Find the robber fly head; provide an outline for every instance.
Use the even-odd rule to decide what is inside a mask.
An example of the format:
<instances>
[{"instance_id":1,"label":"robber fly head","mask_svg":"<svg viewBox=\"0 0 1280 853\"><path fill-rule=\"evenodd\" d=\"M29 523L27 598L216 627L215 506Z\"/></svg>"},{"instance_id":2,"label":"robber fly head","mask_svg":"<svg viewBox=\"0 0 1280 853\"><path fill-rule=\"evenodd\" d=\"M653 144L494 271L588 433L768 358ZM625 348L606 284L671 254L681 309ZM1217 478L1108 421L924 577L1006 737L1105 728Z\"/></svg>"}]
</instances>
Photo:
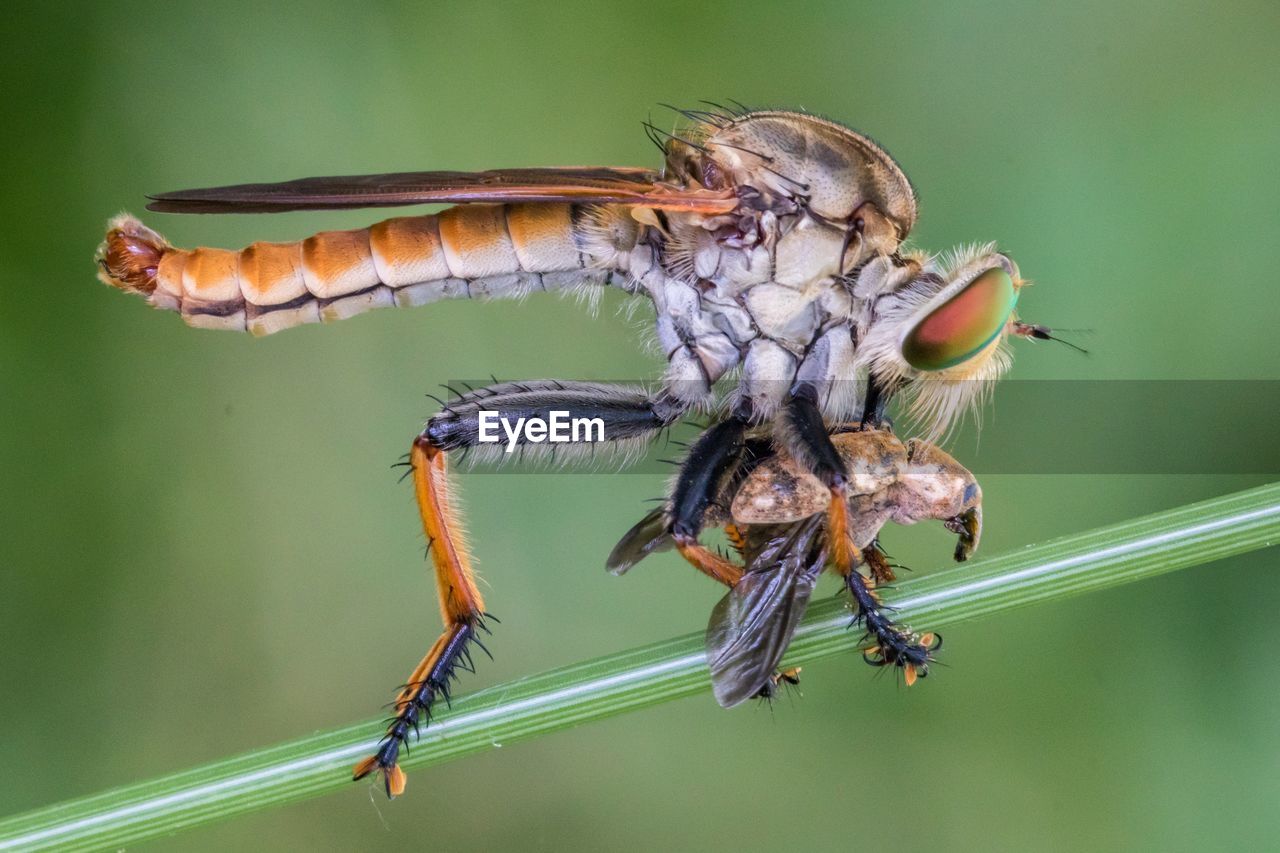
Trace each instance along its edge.
<instances>
[{"instance_id":1,"label":"robber fly head","mask_svg":"<svg viewBox=\"0 0 1280 853\"><path fill-rule=\"evenodd\" d=\"M864 266L855 284L855 292L867 299L858 344L861 367L888 387L902 387L910 400L909 412L933 441L948 432L965 412L981 403L992 382L1006 371L1011 360L1005 343L1009 334L1023 334L1014 309L1024 282L1015 263L992 245L967 247L945 257L882 258Z\"/></svg>"}]
</instances>

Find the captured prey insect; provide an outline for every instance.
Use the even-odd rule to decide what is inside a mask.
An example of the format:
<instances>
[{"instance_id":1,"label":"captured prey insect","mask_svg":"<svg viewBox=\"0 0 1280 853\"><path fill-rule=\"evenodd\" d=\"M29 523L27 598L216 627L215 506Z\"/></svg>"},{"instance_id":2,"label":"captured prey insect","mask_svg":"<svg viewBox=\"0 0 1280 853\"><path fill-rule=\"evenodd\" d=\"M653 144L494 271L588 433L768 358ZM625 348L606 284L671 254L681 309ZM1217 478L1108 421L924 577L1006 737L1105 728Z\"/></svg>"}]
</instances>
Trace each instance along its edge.
<instances>
[{"instance_id":1,"label":"captured prey insect","mask_svg":"<svg viewBox=\"0 0 1280 853\"><path fill-rule=\"evenodd\" d=\"M844 578L852 576L863 553L848 498L857 493L828 425L880 426L888 399L901 392L926 439L942 436L1009 365L1008 337L1047 337L1049 330L1019 321L1013 310L1025 283L1012 259L986 244L937 256L901 247L917 217L916 194L896 162L870 138L831 121L798 112L733 110L715 106L682 112L692 125L678 134L649 130L666 155L663 171L635 168L526 168L473 173L430 172L300 180L181 191L152 197L151 210L181 213L253 212L457 203L439 214L392 218L363 229L323 232L293 243L255 243L242 250L179 249L127 214L113 219L97 257L103 281L180 314L189 325L266 334L299 324L340 319L378 307L419 305L446 298L484 298L613 286L652 302L656 337L668 362L658 390L583 382L530 381L471 390L446 404L412 443L409 460L446 628L396 697L394 718L377 753L356 767L356 777L380 771L392 796L405 788L397 757L410 734L424 724L488 621L451 501L446 460L453 451L493 449L479 440L485 412L546 419L552 411L601 420L607 445L632 450L692 411L713 412L713 422L688 453L665 525L679 552L701 570L726 582L728 569L697 541L697 530L726 472L736 468L751 443L770 439L829 492L823 543L827 559ZM717 382L736 368L736 385L720 395ZM525 438L521 450L545 450Z\"/></svg>"},{"instance_id":2,"label":"captured prey insect","mask_svg":"<svg viewBox=\"0 0 1280 853\"><path fill-rule=\"evenodd\" d=\"M674 523L700 528L722 527L744 564L718 557L714 576L731 589L714 609L707 631L707 653L715 697L726 708L753 697L771 697L781 681L796 683L796 672L776 670L806 609L820 571L827 565L840 573L853 601L855 623L863 626L870 644L863 655L871 665L900 667L908 686L925 675L942 638L934 633L915 634L896 625L881 605L874 586L894 580L896 575L878 540L884 523L910 524L927 519L942 520L958 537L954 558L964 562L977 550L982 530L981 490L971 473L937 446L914 438L903 442L887 430L851 425L831 436L849 479L844 502L848 540L843 546L828 539L831 528L820 523L830 515L833 496L823 483L763 433L747 437L747 450L711 489L714 500L703 508L701 519L685 518ZM624 573L647 554L676 545L671 529L680 506L681 483L678 479L666 504L648 514L622 538L606 564L616 574ZM828 552L851 547L854 556L848 561L828 560ZM858 570L865 565L869 578Z\"/></svg>"}]
</instances>

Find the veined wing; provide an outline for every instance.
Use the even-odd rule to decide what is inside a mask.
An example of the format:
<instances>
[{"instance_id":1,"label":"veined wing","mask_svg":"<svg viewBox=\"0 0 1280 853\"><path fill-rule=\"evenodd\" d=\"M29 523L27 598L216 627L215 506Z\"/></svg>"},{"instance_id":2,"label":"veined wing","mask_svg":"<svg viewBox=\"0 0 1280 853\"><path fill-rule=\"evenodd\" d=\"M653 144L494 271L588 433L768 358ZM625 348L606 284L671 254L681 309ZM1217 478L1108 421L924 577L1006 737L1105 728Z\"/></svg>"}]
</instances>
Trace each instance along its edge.
<instances>
[{"instance_id":1,"label":"veined wing","mask_svg":"<svg viewBox=\"0 0 1280 853\"><path fill-rule=\"evenodd\" d=\"M714 608L706 633L707 655L715 698L722 707L731 707L757 695L773 675L806 609L825 557L818 546L821 523L816 517L788 527L783 534L767 542L752 561L742 579Z\"/></svg>"},{"instance_id":2,"label":"veined wing","mask_svg":"<svg viewBox=\"0 0 1280 853\"><path fill-rule=\"evenodd\" d=\"M737 198L730 192L664 183L659 172L641 168L565 167L504 169L478 172L434 171L335 177L313 177L277 183L262 183L184 190L150 196L149 210L176 213L258 213L324 209L343 209L444 203L564 202L611 203L710 213L726 213L737 207Z\"/></svg>"}]
</instances>

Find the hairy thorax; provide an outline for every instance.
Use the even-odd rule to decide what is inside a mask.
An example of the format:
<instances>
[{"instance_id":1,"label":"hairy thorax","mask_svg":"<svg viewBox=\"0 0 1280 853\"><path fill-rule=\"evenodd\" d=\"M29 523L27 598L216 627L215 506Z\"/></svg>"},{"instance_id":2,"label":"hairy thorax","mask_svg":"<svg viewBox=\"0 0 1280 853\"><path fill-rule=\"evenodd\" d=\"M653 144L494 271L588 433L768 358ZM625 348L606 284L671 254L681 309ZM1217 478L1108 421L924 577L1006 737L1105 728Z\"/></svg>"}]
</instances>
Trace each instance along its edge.
<instances>
[{"instance_id":1,"label":"hairy thorax","mask_svg":"<svg viewBox=\"0 0 1280 853\"><path fill-rule=\"evenodd\" d=\"M626 275L624 287L654 303L656 340L668 363L664 386L679 399L694 405L706 404L718 379L740 367L734 401L744 400L757 418L770 417L797 378L809 378L834 391L837 378L852 378L854 319L858 311L850 288L840 277L846 239L844 231L798 212L780 217L770 211L719 217L680 214L647 223L635 222L627 208L598 208L585 253L592 258L618 258ZM832 417L848 415L850 393L824 394L824 406Z\"/></svg>"}]
</instances>

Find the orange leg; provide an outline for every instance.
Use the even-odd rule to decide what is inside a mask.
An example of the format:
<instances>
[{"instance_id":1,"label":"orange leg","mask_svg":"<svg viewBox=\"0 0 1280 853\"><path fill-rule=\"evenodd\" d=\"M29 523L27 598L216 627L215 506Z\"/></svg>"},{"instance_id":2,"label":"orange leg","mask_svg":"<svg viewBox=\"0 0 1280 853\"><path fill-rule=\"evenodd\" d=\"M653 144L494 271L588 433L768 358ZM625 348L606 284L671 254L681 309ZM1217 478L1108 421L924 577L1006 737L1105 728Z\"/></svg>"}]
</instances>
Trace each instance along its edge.
<instances>
[{"instance_id":1,"label":"orange leg","mask_svg":"<svg viewBox=\"0 0 1280 853\"><path fill-rule=\"evenodd\" d=\"M410 455L415 494L435 573L440 606L445 629L413 672L395 700L395 714L376 753L355 766L352 778L359 779L376 772L382 772L388 797L398 796L405 788L405 773L398 765L399 752L406 744L408 736L429 722L432 706L439 697L448 700L451 680L460 666L470 669L469 644L475 642L477 631L486 630L483 600L474 580L468 550L450 502L445 452L421 434L414 442Z\"/></svg>"},{"instance_id":2,"label":"orange leg","mask_svg":"<svg viewBox=\"0 0 1280 853\"><path fill-rule=\"evenodd\" d=\"M853 533L849 525L848 497L846 487L842 484L831 488L831 500L827 513L827 535L830 564L837 573L846 578L863 562L863 555L854 542Z\"/></svg>"},{"instance_id":3,"label":"orange leg","mask_svg":"<svg viewBox=\"0 0 1280 853\"><path fill-rule=\"evenodd\" d=\"M735 586L743 575L743 568L700 544L696 539L684 537L676 537L676 547L681 556L694 567L713 579L731 588Z\"/></svg>"},{"instance_id":4,"label":"orange leg","mask_svg":"<svg viewBox=\"0 0 1280 853\"><path fill-rule=\"evenodd\" d=\"M715 580L732 589L741 579L745 570L740 566L700 544L696 539L676 537L676 547L679 554L695 568ZM759 697L770 698L782 682L793 686L799 684L800 666L777 671L772 676L771 683ZM746 545L745 534L737 525L731 523L725 526L725 531L733 548L741 554Z\"/></svg>"},{"instance_id":5,"label":"orange leg","mask_svg":"<svg viewBox=\"0 0 1280 853\"><path fill-rule=\"evenodd\" d=\"M886 554L881 548L877 542L873 541L862 553L870 571L872 580L876 584L892 583L896 579L896 574Z\"/></svg>"},{"instance_id":6,"label":"orange leg","mask_svg":"<svg viewBox=\"0 0 1280 853\"><path fill-rule=\"evenodd\" d=\"M724 530L729 540L731 545L740 556L744 553L746 546L746 539L743 530L733 523L729 523L724 526Z\"/></svg>"}]
</instances>

